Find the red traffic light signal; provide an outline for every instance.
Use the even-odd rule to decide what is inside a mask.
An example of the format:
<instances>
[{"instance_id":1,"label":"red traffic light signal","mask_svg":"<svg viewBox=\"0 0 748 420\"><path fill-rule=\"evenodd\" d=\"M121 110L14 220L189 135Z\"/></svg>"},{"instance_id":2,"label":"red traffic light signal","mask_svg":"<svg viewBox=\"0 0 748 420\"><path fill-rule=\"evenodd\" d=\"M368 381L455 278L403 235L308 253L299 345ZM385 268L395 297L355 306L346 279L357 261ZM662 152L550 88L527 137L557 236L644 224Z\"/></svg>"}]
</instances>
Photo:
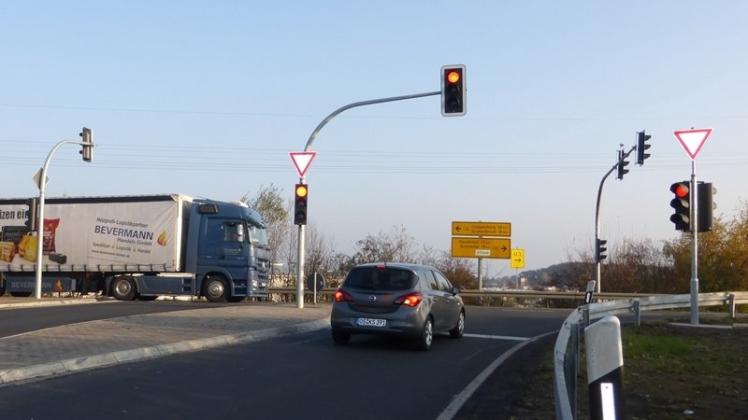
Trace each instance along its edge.
<instances>
[{"instance_id":1,"label":"red traffic light signal","mask_svg":"<svg viewBox=\"0 0 748 420\"><path fill-rule=\"evenodd\" d=\"M442 67L441 72L441 101L442 107L441 111L443 116L460 116L465 115L466 111L465 96L465 65L451 65Z\"/></svg>"},{"instance_id":2,"label":"red traffic light signal","mask_svg":"<svg viewBox=\"0 0 748 420\"><path fill-rule=\"evenodd\" d=\"M670 206L675 209L675 213L670 216L670 221L674 223L676 230L687 232L691 232L691 226L690 222L691 218L690 211L691 211L690 202L690 184L688 181L673 183L670 187L670 191L676 195L670 202Z\"/></svg>"}]
</instances>

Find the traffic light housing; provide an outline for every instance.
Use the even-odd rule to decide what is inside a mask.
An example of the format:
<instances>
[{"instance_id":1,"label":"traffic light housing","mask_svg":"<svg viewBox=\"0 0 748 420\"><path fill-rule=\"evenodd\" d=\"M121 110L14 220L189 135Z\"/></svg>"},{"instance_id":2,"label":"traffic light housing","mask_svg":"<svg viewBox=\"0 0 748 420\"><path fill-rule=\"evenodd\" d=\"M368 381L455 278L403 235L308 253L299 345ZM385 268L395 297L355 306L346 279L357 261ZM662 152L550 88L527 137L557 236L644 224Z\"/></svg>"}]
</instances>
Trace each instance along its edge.
<instances>
[{"instance_id":1,"label":"traffic light housing","mask_svg":"<svg viewBox=\"0 0 748 420\"><path fill-rule=\"evenodd\" d=\"M466 112L465 65L452 65L442 67L441 72L441 103L442 107L441 111L443 116L464 116Z\"/></svg>"},{"instance_id":2,"label":"traffic light housing","mask_svg":"<svg viewBox=\"0 0 748 420\"><path fill-rule=\"evenodd\" d=\"M294 203L294 224L299 225L307 225L307 211L308 189L308 185L301 183L295 185L294 192L295 196Z\"/></svg>"},{"instance_id":3,"label":"traffic light housing","mask_svg":"<svg viewBox=\"0 0 748 420\"><path fill-rule=\"evenodd\" d=\"M37 207L37 198L32 198L27 200L26 201L27 210L26 212L27 218L25 222L25 225L29 232L36 231Z\"/></svg>"},{"instance_id":4,"label":"traffic light housing","mask_svg":"<svg viewBox=\"0 0 748 420\"><path fill-rule=\"evenodd\" d=\"M697 202L698 216L698 232L704 232L711 231L713 220L713 207L714 209L713 195L716 191L713 187L711 183L708 183L699 181L697 186L698 192Z\"/></svg>"},{"instance_id":5,"label":"traffic light housing","mask_svg":"<svg viewBox=\"0 0 748 420\"><path fill-rule=\"evenodd\" d=\"M93 153L93 137L92 130L83 126L82 132L79 134L82 139L81 142L83 143L79 152L82 156L82 159L87 162L91 162Z\"/></svg>"},{"instance_id":6,"label":"traffic light housing","mask_svg":"<svg viewBox=\"0 0 748 420\"><path fill-rule=\"evenodd\" d=\"M607 258L607 253L606 255L607 249L606 245L608 240L596 239L595 256L595 261L599 263L603 260Z\"/></svg>"},{"instance_id":7,"label":"traffic light housing","mask_svg":"<svg viewBox=\"0 0 748 420\"><path fill-rule=\"evenodd\" d=\"M683 181L674 183L670 187L670 191L676 196L671 200L670 205L676 212L670 217L670 221L674 223L676 230L687 232L691 232L691 217L690 213L691 209L690 205L691 201L690 196L690 181Z\"/></svg>"},{"instance_id":8,"label":"traffic light housing","mask_svg":"<svg viewBox=\"0 0 748 420\"><path fill-rule=\"evenodd\" d=\"M637 133L637 165L643 165L644 161L652 155L646 152L647 149L651 148L651 145L646 143L651 139L651 135L647 135L644 130Z\"/></svg>"},{"instance_id":9,"label":"traffic light housing","mask_svg":"<svg viewBox=\"0 0 748 420\"><path fill-rule=\"evenodd\" d=\"M624 175L630 171L624 167L629 166L629 162L625 153L623 150L619 150L618 154L617 177L620 180L622 180Z\"/></svg>"}]
</instances>

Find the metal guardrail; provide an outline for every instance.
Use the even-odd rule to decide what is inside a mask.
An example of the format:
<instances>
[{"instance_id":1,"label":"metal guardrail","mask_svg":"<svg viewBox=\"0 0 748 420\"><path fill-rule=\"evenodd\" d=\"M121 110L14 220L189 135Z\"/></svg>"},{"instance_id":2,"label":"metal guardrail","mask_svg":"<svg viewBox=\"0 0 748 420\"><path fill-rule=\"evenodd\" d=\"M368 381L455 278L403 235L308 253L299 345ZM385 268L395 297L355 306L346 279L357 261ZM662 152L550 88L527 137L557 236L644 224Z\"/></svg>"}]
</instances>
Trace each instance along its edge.
<instances>
[{"instance_id":1,"label":"metal guardrail","mask_svg":"<svg viewBox=\"0 0 748 420\"><path fill-rule=\"evenodd\" d=\"M580 300L584 300L584 292L562 292L544 291L522 290L510 290L494 291L482 290L466 289L459 292L462 297L503 297L547 299ZM650 294L630 293L601 293L594 296L598 299L605 300L613 300L639 298L650 297L654 295ZM268 290L269 293L285 294L296 294L296 288L292 287L275 287ZM317 293L324 295L332 295L338 289L326 288ZM305 289L305 294L313 294L311 290Z\"/></svg>"},{"instance_id":2,"label":"metal guardrail","mask_svg":"<svg viewBox=\"0 0 748 420\"><path fill-rule=\"evenodd\" d=\"M575 419L576 409L576 379L578 372L578 349L581 326L586 325L590 320L618 314L634 314L638 326L641 311L652 311L690 307L690 293L680 295L659 295L640 298L634 298L627 301L616 301L590 304L579 307L566 318L557 337L554 349L554 387L556 414L557 419L570 420ZM721 292L699 294L699 306L712 306L729 305L730 316L735 317L735 306L739 304L748 304L748 292ZM596 299L603 299L603 294L596 295ZM571 345L572 351L568 352Z\"/></svg>"}]
</instances>

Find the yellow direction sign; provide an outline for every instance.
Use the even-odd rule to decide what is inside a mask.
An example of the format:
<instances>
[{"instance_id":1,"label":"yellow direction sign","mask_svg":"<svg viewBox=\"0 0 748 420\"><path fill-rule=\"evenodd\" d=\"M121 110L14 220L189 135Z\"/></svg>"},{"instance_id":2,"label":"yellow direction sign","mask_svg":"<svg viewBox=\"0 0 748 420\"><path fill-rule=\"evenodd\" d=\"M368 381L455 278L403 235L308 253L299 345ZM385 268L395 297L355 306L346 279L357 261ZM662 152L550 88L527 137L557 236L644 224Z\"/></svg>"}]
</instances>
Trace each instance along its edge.
<instances>
[{"instance_id":1,"label":"yellow direction sign","mask_svg":"<svg viewBox=\"0 0 748 420\"><path fill-rule=\"evenodd\" d=\"M452 224L452 235L467 236L481 236L504 237L511 237L511 223L499 222L475 222L453 221Z\"/></svg>"},{"instance_id":2,"label":"yellow direction sign","mask_svg":"<svg viewBox=\"0 0 748 420\"><path fill-rule=\"evenodd\" d=\"M511 251L511 268L520 269L525 267L525 254L524 249L520 248L513 248Z\"/></svg>"},{"instance_id":3,"label":"yellow direction sign","mask_svg":"<svg viewBox=\"0 0 748 420\"><path fill-rule=\"evenodd\" d=\"M453 257L476 258L510 259L511 249L511 240L507 238L469 238L453 237L451 245L451 254Z\"/></svg>"}]
</instances>

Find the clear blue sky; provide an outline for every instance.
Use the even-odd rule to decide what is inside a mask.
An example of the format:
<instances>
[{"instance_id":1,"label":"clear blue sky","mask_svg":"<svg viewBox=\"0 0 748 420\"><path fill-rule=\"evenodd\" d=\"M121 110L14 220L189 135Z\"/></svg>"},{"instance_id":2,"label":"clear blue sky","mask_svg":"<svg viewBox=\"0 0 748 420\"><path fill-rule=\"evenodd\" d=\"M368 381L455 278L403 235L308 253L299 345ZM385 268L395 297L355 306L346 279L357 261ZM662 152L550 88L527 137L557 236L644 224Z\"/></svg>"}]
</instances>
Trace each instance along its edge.
<instances>
[{"instance_id":1,"label":"clear blue sky","mask_svg":"<svg viewBox=\"0 0 748 420\"><path fill-rule=\"evenodd\" d=\"M410 1L262 2L103 2L70 0L63 2L0 2L0 174L2 198L36 195L31 178L57 140L76 138L82 125L93 128L97 144L93 164L81 163L76 146L60 149L50 171L49 195L115 195L173 192L231 200L272 183L284 188L290 200L293 184L298 180L287 153L302 150L311 131L331 111L349 102L439 90L439 67L459 63L467 65L468 113L464 118L441 117L438 96L347 111L327 126L313 145L318 155L309 172L311 223L341 251L350 252L356 240L401 224L420 243L448 250L451 220L511 221L513 246L526 249L527 269L567 261L567 255L593 247L595 194L602 175L615 164L618 145L633 146L636 132L645 128L652 136L652 156L642 168L633 164L622 182L611 177L604 187L601 232L612 250L625 238L650 238L656 242L676 237L669 219L670 183L690 177L690 161L673 136L673 130L708 126L715 130L697 160L697 175L717 186L717 213L732 218L748 194L748 98L748 3L735 1L501 2ZM488 275L510 273L507 260L491 263Z\"/></svg>"}]
</instances>

